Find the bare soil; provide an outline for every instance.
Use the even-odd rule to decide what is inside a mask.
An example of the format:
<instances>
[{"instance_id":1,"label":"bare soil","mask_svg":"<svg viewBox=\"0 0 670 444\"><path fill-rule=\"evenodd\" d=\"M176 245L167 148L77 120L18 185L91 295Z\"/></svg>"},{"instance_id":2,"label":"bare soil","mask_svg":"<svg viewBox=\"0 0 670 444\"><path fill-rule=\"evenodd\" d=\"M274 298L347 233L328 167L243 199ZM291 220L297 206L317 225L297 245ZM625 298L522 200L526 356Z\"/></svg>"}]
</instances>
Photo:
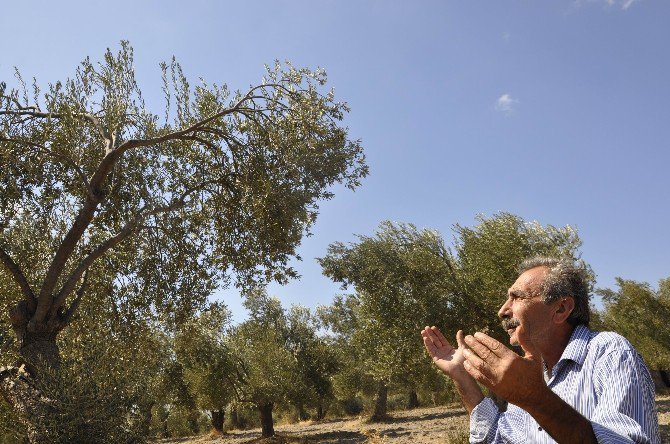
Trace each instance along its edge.
<instances>
[{"instance_id":1,"label":"bare soil","mask_svg":"<svg viewBox=\"0 0 670 444\"><path fill-rule=\"evenodd\" d=\"M439 443L454 444L467 443L468 417L462 408L436 407L432 408L421 408L405 411L393 412L388 421L381 423L370 423L364 418L350 418L327 420L316 422L307 421L294 424L280 424L275 426L276 437L268 439L260 439L260 429L241 431L230 431L222 435L210 435L193 438L158 441L162 444L174 444L178 443L191 444L256 443L260 444L281 443L299 443L356 444L360 443L375 444L420 444ZM670 395L656 397L662 443L670 443Z\"/></svg>"}]
</instances>

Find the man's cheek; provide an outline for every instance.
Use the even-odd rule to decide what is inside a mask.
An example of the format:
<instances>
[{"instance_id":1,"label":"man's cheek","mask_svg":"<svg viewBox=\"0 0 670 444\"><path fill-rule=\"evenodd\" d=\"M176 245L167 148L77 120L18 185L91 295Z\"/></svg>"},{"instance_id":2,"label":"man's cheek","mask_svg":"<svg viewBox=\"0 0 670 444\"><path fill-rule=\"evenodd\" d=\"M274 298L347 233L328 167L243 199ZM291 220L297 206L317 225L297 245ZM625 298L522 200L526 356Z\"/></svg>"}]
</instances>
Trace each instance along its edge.
<instances>
[{"instance_id":1,"label":"man's cheek","mask_svg":"<svg viewBox=\"0 0 670 444\"><path fill-rule=\"evenodd\" d=\"M516 330L510 337L510 345L515 346L519 346L519 342L518 342Z\"/></svg>"}]
</instances>

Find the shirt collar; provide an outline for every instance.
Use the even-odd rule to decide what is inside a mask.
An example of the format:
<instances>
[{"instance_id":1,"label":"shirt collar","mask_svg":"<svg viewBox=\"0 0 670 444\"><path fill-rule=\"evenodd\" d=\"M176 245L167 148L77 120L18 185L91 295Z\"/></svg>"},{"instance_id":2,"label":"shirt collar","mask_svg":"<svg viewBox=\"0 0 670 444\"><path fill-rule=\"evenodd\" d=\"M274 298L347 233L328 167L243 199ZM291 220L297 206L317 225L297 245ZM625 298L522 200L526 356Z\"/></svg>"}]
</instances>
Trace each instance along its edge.
<instances>
[{"instance_id":1,"label":"shirt collar","mask_svg":"<svg viewBox=\"0 0 670 444\"><path fill-rule=\"evenodd\" d=\"M582 365L586 357L588 344L591 336L591 331L586 326L579 324L581 325L576 326L572 333L569 341L559 360L559 363L564 360L571 360L581 365Z\"/></svg>"}]
</instances>

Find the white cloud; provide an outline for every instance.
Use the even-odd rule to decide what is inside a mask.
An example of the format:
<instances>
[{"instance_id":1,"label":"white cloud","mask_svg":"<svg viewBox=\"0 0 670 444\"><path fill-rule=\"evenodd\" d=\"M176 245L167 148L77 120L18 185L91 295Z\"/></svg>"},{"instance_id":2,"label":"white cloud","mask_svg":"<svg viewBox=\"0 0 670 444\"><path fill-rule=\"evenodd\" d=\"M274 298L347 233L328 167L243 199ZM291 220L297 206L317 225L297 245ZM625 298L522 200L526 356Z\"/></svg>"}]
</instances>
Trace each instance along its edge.
<instances>
[{"instance_id":1,"label":"white cloud","mask_svg":"<svg viewBox=\"0 0 670 444\"><path fill-rule=\"evenodd\" d=\"M577 9L585 3L599 3L605 5L609 8L610 7L616 7L614 6L620 7L623 11L628 9L639 0L575 0L574 5Z\"/></svg>"},{"instance_id":2,"label":"white cloud","mask_svg":"<svg viewBox=\"0 0 670 444\"><path fill-rule=\"evenodd\" d=\"M496 110L505 114L509 114L513 113L515 106L520 103L518 99L513 98L510 94L506 93L497 99L495 106Z\"/></svg>"}]
</instances>

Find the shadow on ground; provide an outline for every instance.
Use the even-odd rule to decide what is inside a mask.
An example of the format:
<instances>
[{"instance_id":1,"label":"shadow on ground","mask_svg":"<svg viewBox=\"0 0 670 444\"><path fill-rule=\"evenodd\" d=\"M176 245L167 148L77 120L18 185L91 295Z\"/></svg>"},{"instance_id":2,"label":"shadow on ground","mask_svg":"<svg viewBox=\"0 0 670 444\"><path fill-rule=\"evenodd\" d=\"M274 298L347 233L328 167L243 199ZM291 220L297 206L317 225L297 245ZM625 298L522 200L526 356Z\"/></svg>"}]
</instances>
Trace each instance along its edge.
<instances>
[{"instance_id":1,"label":"shadow on ground","mask_svg":"<svg viewBox=\"0 0 670 444\"><path fill-rule=\"evenodd\" d=\"M282 444L286 443L307 444L323 443L326 444L357 444L366 442L369 437L363 433L348 431L333 431L324 433L310 434L302 434L299 436L292 436L289 434L279 434L271 438L255 438L244 442L244 444Z\"/></svg>"},{"instance_id":2,"label":"shadow on ground","mask_svg":"<svg viewBox=\"0 0 670 444\"><path fill-rule=\"evenodd\" d=\"M445 411L447 412L442 412L423 414L419 416L391 417L387 421L383 421L387 423L399 424L413 422L427 421L431 421L440 419L444 419L466 415L465 411Z\"/></svg>"}]
</instances>

